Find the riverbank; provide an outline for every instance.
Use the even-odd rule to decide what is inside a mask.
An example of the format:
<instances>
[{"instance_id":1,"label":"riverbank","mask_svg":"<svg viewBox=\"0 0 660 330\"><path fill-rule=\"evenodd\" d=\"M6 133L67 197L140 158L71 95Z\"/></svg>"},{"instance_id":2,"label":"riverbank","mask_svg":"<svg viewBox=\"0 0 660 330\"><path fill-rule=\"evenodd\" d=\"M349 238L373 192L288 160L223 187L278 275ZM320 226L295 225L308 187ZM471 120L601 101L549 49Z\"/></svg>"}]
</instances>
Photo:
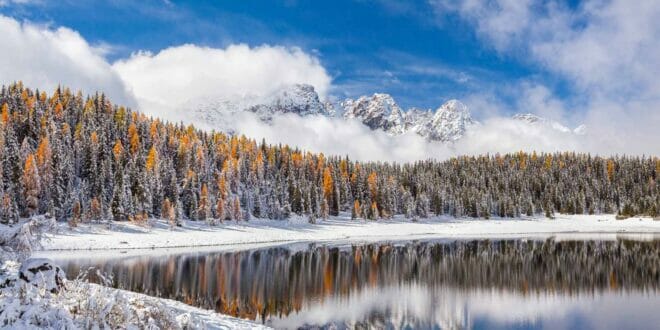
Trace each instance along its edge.
<instances>
[{"instance_id":1,"label":"riverbank","mask_svg":"<svg viewBox=\"0 0 660 330\"><path fill-rule=\"evenodd\" d=\"M514 219L483 219L436 217L413 222L403 218L376 221L352 220L347 214L310 224L300 217L282 221L257 219L247 222L227 222L212 227L201 221L184 221L182 226L172 228L163 220L152 220L149 227L125 222L108 224L82 224L75 228L70 228L65 224L60 224L56 234L46 234L42 244L44 250L118 250L207 247L244 244L268 244L292 242L355 241L396 240L423 238L478 238L541 237L554 236L615 239L622 236L633 236L651 239L660 235L660 222L647 217L635 217L624 220L616 220L614 215L557 215L554 220L541 217L525 217Z\"/></svg>"}]
</instances>

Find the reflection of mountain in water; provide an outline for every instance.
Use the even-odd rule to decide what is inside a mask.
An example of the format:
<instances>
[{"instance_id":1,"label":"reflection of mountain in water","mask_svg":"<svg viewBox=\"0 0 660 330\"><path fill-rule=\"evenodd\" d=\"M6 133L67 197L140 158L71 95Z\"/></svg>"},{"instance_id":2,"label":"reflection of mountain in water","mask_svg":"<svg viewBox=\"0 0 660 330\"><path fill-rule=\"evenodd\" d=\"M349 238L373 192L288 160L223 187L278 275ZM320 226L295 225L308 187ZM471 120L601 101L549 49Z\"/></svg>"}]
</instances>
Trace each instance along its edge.
<instances>
[{"instance_id":1,"label":"reflection of mountain in water","mask_svg":"<svg viewBox=\"0 0 660 330\"><path fill-rule=\"evenodd\" d=\"M646 242L622 241L526 241L522 240L489 241L485 240L396 244L370 244L343 248L319 246L300 251L281 247L251 251L111 260L97 266L114 275L117 287L161 297L166 297L240 317L290 321L300 325L310 322L295 315L307 315L326 304L336 311L353 304L347 314L335 316L339 326L380 325L424 327L436 324L444 327L465 326L468 318L460 296L466 292L497 290L518 296L558 294L571 296L607 292L639 291L656 292L660 286L660 241ZM79 268L90 264L65 264L68 274L74 274ZM455 297L456 303L447 303L448 297Z\"/></svg>"}]
</instances>

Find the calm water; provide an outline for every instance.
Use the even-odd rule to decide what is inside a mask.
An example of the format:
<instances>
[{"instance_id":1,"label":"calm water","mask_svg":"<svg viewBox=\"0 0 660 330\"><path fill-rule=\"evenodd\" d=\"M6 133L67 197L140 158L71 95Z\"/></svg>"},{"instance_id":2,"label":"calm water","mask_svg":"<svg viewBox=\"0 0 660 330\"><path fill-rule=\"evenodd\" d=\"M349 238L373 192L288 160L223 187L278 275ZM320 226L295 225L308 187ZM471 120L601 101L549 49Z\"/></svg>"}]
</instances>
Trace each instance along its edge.
<instances>
[{"instance_id":1,"label":"calm water","mask_svg":"<svg viewBox=\"0 0 660 330\"><path fill-rule=\"evenodd\" d=\"M436 241L371 244L348 246L316 245L296 245L235 252L219 252L111 259L71 259L59 261L71 277L90 266L97 267L114 276L114 287L169 298L232 315L255 320L277 328L399 328L448 329L461 328L550 329L565 328L660 329L660 241L593 241L475 240L471 241Z\"/></svg>"}]
</instances>

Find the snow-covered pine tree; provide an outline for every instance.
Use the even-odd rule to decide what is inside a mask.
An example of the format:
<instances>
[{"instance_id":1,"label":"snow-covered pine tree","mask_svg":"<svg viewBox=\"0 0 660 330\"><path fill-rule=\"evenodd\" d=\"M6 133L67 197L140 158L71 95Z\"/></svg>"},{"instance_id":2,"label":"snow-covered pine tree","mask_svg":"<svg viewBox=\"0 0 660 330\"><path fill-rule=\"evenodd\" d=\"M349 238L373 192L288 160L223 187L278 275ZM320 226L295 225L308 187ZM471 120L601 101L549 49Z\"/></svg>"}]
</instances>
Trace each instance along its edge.
<instances>
[{"instance_id":1,"label":"snow-covered pine tree","mask_svg":"<svg viewBox=\"0 0 660 330\"><path fill-rule=\"evenodd\" d=\"M571 153L463 156L445 161L423 161L405 164L351 161L347 158L306 152L283 145L270 145L243 137L198 130L193 127L161 121L113 104L100 92L86 98L65 88L59 88L51 95L31 91L18 83L0 90L0 202L2 221L16 220L18 214L52 212L58 220L69 220L77 199L85 217L91 217L93 205L102 207L101 217L125 220L129 218L165 217L163 207L165 199L169 199L177 220L218 217L218 204L222 205L226 218L244 219L252 214L262 217L285 218L292 212L316 217L350 211L356 218L376 218L404 214L412 217L426 213L487 217L494 215L511 217L528 214L552 216L556 212L581 213L619 212L629 214L657 215L660 201L660 160L656 157L603 157ZM25 163L31 154L34 164L40 185L25 187Z\"/></svg>"}]
</instances>

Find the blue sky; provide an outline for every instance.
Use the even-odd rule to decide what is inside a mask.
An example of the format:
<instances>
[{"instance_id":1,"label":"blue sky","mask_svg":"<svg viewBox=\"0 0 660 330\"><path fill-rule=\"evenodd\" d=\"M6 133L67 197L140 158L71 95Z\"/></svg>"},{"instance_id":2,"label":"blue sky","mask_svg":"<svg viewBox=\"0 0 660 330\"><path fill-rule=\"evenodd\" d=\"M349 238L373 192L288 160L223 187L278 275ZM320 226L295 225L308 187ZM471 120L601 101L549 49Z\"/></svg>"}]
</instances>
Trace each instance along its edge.
<instances>
[{"instance_id":1,"label":"blue sky","mask_svg":"<svg viewBox=\"0 0 660 330\"><path fill-rule=\"evenodd\" d=\"M312 84L323 98L328 96L336 100L379 92L390 93L402 107L434 108L455 97L467 105L473 117L482 123L479 134L462 144L461 153L507 152L523 150L572 150L605 153L660 153L660 59L660 0L593 0L459 0L215 1L92 1L0 0L0 43L6 51L0 52L0 80L5 84L20 80L31 87L49 91L61 84L88 93L103 91L114 101L169 120L189 120L191 111L217 101L241 102L247 97L265 97L295 83ZM269 140L299 145L300 141L312 141L304 148L332 153L344 153L376 159L423 159L438 152L422 140L414 143L406 139L384 138L366 128L330 120L305 120L274 128ZM586 135L549 135L547 130L522 127L511 120L512 113L533 113L573 128L585 123ZM253 125L244 129L262 134L265 129ZM349 139L337 139L338 131ZM392 157L396 149L405 153ZM305 136L298 134L304 126Z\"/></svg>"},{"instance_id":2,"label":"blue sky","mask_svg":"<svg viewBox=\"0 0 660 330\"><path fill-rule=\"evenodd\" d=\"M433 109L450 98L461 98L480 89L497 89L497 85L521 79L543 80L556 93L562 93L562 83L533 63L526 63L518 57L500 53L476 35L474 27L454 13L439 15L435 7L425 1L234 1L117 1L105 2L81 1L36 2L32 4L9 5L2 8L4 14L16 18L58 26L65 26L77 31L91 44L106 45L111 51L105 56L110 60L126 57L138 50L149 50L155 52L168 47L188 43L212 47L223 47L235 43L246 43L252 46L266 44L298 47L318 57L333 79L332 95L340 99L378 92L391 93L404 108L414 106ZM501 93L506 103L507 90Z\"/></svg>"}]
</instances>

